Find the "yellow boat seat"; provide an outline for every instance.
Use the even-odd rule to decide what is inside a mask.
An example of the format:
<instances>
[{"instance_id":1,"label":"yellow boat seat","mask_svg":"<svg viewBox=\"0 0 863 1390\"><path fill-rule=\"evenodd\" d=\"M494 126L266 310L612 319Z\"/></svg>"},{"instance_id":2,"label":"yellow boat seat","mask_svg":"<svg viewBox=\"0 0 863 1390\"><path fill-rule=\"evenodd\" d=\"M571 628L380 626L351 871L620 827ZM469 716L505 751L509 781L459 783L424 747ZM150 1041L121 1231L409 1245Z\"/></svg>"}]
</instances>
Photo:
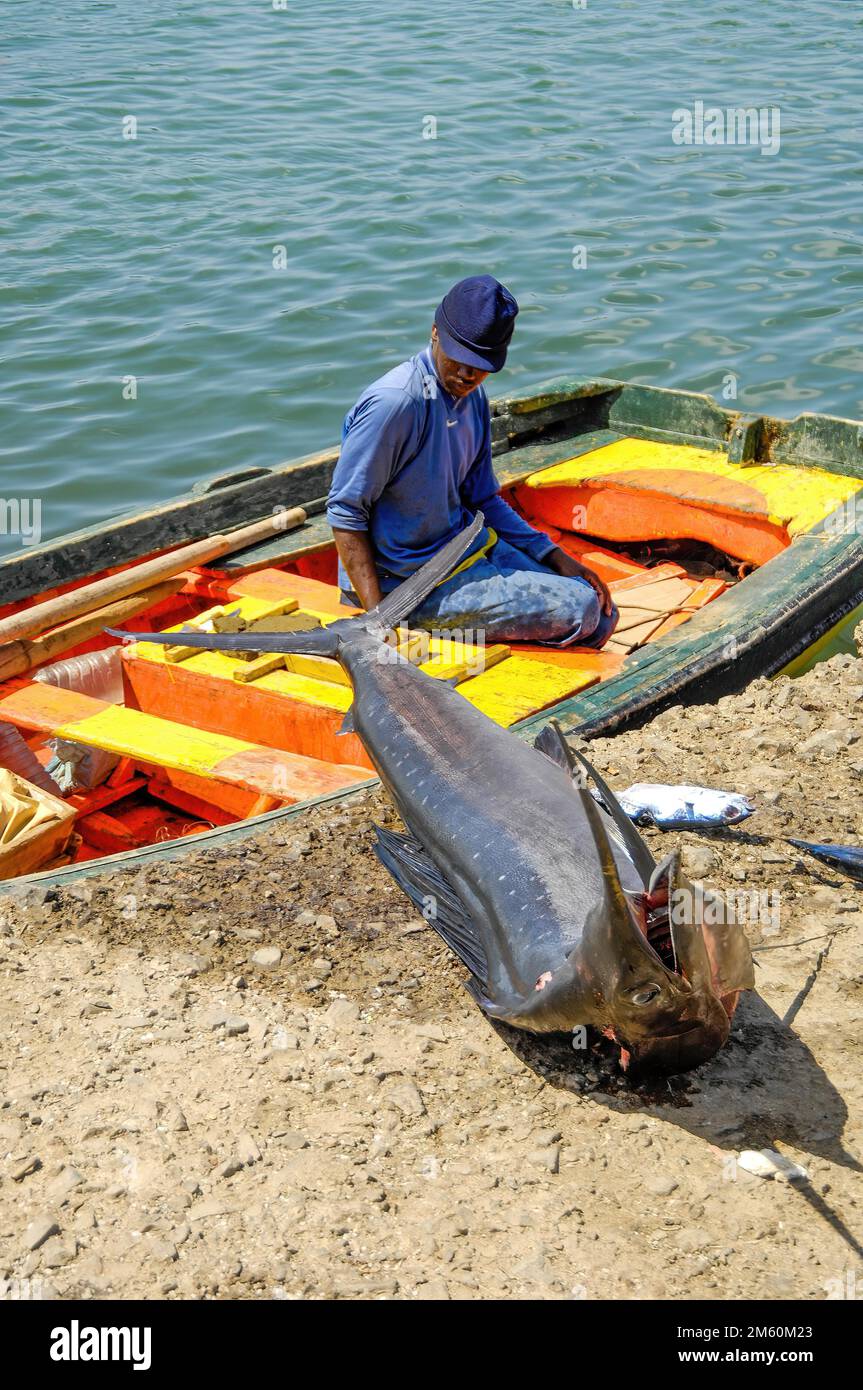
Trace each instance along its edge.
<instances>
[{"instance_id":1,"label":"yellow boat seat","mask_svg":"<svg viewBox=\"0 0 863 1390\"><path fill-rule=\"evenodd\" d=\"M293 753L183 724L148 713L99 700L59 687L32 681L0 694L0 719L20 727L103 749L142 764L171 769L201 778L218 781L291 803L339 789L368 778L367 770L358 766L334 766L303 754Z\"/></svg>"}]
</instances>

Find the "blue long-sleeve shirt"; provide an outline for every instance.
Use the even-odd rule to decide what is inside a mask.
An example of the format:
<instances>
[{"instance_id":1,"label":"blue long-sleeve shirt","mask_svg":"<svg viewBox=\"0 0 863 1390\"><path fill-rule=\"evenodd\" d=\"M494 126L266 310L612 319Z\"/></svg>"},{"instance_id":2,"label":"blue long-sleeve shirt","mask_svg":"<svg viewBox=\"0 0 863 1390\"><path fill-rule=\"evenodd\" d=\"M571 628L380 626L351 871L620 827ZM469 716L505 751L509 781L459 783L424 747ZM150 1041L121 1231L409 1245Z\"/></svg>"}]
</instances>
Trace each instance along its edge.
<instances>
[{"instance_id":1,"label":"blue long-sleeve shirt","mask_svg":"<svg viewBox=\"0 0 863 1390\"><path fill-rule=\"evenodd\" d=\"M448 395L438 380L429 348L382 376L366 389L345 419L341 452L328 498L327 520L333 528L369 532L382 587L386 592L428 560L481 510L487 523L501 538L540 561L554 548L554 542L528 524L500 497L492 466L490 413L487 396L481 386L461 400ZM338 579L343 590L351 586L341 564ZM474 544L477 550L489 539L485 529Z\"/></svg>"}]
</instances>

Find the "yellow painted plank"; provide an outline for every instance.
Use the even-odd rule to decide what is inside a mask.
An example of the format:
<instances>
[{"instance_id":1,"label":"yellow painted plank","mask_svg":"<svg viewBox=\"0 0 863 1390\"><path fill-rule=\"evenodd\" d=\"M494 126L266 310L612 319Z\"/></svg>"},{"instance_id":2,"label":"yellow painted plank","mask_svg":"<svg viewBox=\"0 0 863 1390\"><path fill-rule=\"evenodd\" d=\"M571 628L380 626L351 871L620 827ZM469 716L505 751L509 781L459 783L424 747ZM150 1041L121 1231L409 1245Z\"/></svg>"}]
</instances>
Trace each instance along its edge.
<instances>
[{"instance_id":1,"label":"yellow painted plank","mask_svg":"<svg viewBox=\"0 0 863 1390\"><path fill-rule=\"evenodd\" d=\"M220 734L200 730L152 715L119 706L109 706L85 718L59 725L55 730L56 736L82 742L117 754L211 778L218 764L235 755L258 751L258 745Z\"/></svg>"},{"instance_id":2,"label":"yellow painted plank","mask_svg":"<svg viewBox=\"0 0 863 1390\"><path fill-rule=\"evenodd\" d=\"M242 683L248 683L256 680L260 677L284 666L285 662L285 654L271 653L259 656L249 661L237 661L233 663L232 676L233 680Z\"/></svg>"},{"instance_id":3,"label":"yellow painted plank","mask_svg":"<svg viewBox=\"0 0 863 1390\"><path fill-rule=\"evenodd\" d=\"M338 662L334 659L319 656L291 653L284 656L285 669L292 673L309 677L315 680L347 687L351 685L350 678Z\"/></svg>"},{"instance_id":4,"label":"yellow painted plank","mask_svg":"<svg viewBox=\"0 0 863 1390\"><path fill-rule=\"evenodd\" d=\"M284 654L284 665L256 677L249 674L255 665L224 652L198 651L182 663L182 670L231 682L237 679L255 688L278 690L309 703L344 709L344 692L347 692L349 704L351 693L350 681L337 662L325 658L295 654ZM280 680L274 684L270 678L278 676Z\"/></svg>"},{"instance_id":5,"label":"yellow painted plank","mask_svg":"<svg viewBox=\"0 0 863 1390\"><path fill-rule=\"evenodd\" d=\"M285 670L278 670L255 681L252 689L261 689L279 693L304 703L320 706L345 712L351 706L353 694L351 686L327 682Z\"/></svg>"},{"instance_id":6,"label":"yellow painted plank","mask_svg":"<svg viewBox=\"0 0 863 1390\"><path fill-rule=\"evenodd\" d=\"M232 682L234 670L247 665L236 657L220 652L202 650L189 657L181 663L184 671L191 671L216 677ZM139 651L140 656L144 654Z\"/></svg>"},{"instance_id":7,"label":"yellow painted plank","mask_svg":"<svg viewBox=\"0 0 863 1390\"><path fill-rule=\"evenodd\" d=\"M597 678L596 671L570 666L558 666L516 655L504 660L492 668L460 685L457 690L471 703L498 723L506 727L594 683Z\"/></svg>"},{"instance_id":8,"label":"yellow painted plank","mask_svg":"<svg viewBox=\"0 0 863 1390\"><path fill-rule=\"evenodd\" d=\"M474 678L510 657L511 648L503 644L484 646L472 646L451 643L452 655L448 658L446 651L442 650L420 665L420 670L437 679L448 680L454 679L460 683Z\"/></svg>"},{"instance_id":9,"label":"yellow painted plank","mask_svg":"<svg viewBox=\"0 0 863 1390\"><path fill-rule=\"evenodd\" d=\"M801 468L790 465L742 465L729 462L725 452L700 449L692 446L626 438L532 474L526 481L526 486L537 489L580 485L589 482L601 485L604 477L623 473L643 475L643 487L650 489L650 472L673 470L691 474L702 474L706 483L710 477L731 481L763 497L765 518L775 525L786 527L792 536L802 534L862 489L858 480L815 468ZM688 501L684 478L680 479L680 490L670 481L658 478L656 491ZM726 506L718 486L716 505Z\"/></svg>"}]
</instances>

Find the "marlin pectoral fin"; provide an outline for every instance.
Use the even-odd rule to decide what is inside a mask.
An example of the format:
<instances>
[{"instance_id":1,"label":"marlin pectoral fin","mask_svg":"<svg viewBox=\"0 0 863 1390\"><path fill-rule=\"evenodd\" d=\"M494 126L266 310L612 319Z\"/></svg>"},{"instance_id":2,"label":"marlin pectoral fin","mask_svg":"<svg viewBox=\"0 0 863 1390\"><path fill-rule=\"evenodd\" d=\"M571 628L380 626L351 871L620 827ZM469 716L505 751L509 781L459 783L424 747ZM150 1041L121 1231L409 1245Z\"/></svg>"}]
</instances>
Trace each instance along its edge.
<instances>
[{"instance_id":1,"label":"marlin pectoral fin","mask_svg":"<svg viewBox=\"0 0 863 1390\"><path fill-rule=\"evenodd\" d=\"M336 736L339 736L355 732L355 725L353 713L353 706L345 714Z\"/></svg>"},{"instance_id":2,"label":"marlin pectoral fin","mask_svg":"<svg viewBox=\"0 0 863 1390\"><path fill-rule=\"evenodd\" d=\"M474 924L459 898L418 841L414 838L374 826L379 840L374 851L405 893L481 985L487 989L488 967L484 949Z\"/></svg>"},{"instance_id":3,"label":"marlin pectoral fin","mask_svg":"<svg viewBox=\"0 0 863 1390\"><path fill-rule=\"evenodd\" d=\"M464 982L464 986L479 1007L489 1016L494 1017L501 1012L500 1008L485 996L483 985L476 978L472 978Z\"/></svg>"}]
</instances>

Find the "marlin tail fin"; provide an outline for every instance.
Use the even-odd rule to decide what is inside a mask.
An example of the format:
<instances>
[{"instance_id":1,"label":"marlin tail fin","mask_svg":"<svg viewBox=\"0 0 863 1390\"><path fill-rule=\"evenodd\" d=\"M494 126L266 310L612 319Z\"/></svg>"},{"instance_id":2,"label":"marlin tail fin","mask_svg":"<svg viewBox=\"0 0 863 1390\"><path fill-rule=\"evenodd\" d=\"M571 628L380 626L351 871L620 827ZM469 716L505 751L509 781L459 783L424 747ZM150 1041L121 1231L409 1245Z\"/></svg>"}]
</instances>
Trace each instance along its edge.
<instances>
[{"instance_id":1,"label":"marlin tail fin","mask_svg":"<svg viewBox=\"0 0 863 1390\"><path fill-rule=\"evenodd\" d=\"M163 633L135 632L106 628L106 632L125 641L153 642L164 645L180 645L227 652L246 651L274 653L317 655L337 658L341 640L360 627L367 630L370 626L396 628L457 565L484 526L484 515L479 511L472 523L445 545L434 557L383 599L375 609L358 617L339 619L324 628L316 626L307 631L275 632L203 633L194 629Z\"/></svg>"},{"instance_id":2,"label":"marlin tail fin","mask_svg":"<svg viewBox=\"0 0 863 1390\"><path fill-rule=\"evenodd\" d=\"M317 655L335 658L338 654L340 633L351 619L339 620L325 628L313 627L306 631L274 632L257 632L253 630L239 633L202 632L194 629L165 632L136 632L107 628L106 632L125 641L151 642L164 645L185 646L226 652L249 651L254 652Z\"/></svg>"}]
</instances>

